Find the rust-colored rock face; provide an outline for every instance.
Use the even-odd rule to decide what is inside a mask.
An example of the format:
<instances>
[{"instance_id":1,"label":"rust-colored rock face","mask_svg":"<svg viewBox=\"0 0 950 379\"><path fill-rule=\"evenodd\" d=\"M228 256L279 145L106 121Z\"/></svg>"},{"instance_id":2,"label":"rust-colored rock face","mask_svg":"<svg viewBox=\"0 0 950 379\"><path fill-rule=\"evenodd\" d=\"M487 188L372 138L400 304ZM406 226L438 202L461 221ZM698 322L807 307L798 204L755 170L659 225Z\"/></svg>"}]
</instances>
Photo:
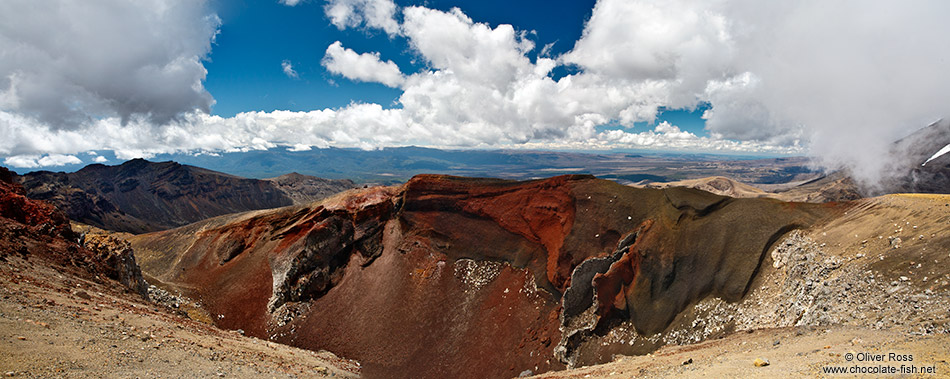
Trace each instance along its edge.
<instances>
[{"instance_id":1,"label":"rust-colored rock face","mask_svg":"<svg viewBox=\"0 0 950 379\"><path fill-rule=\"evenodd\" d=\"M649 234L650 228L653 224L653 220L649 219L643 222L636 231L638 237L633 245L627 247L620 258L611 264L606 272L595 274L591 283L597 296L597 315L602 319L611 316L613 311L627 311L627 299L628 287L633 284L640 268L640 264L643 258L647 253L646 249L655 244L655 234Z\"/></svg>"},{"instance_id":2,"label":"rust-colored rock face","mask_svg":"<svg viewBox=\"0 0 950 379\"><path fill-rule=\"evenodd\" d=\"M69 223L64 214L48 203L41 201L34 201L27 198L25 191L14 179L14 174L4 167L0 167L0 216L25 225L38 226L43 225L50 230L54 230L58 233L69 230Z\"/></svg>"},{"instance_id":3,"label":"rust-colored rock face","mask_svg":"<svg viewBox=\"0 0 950 379\"><path fill-rule=\"evenodd\" d=\"M631 323L640 334L661 333L684 308L710 295L735 302L744 295L769 246L781 235L836 210L833 206L793 205L766 199L731 199L692 189L636 189L586 176L567 176L524 182L426 175L415 177L403 186L355 190L313 205L221 217L177 229L134 237L133 243L145 271L201 300L220 326L244 330L253 335L311 349L326 349L361 362L368 377L513 377L527 369L537 373L576 363L611 359L607 352L632 352L623 343L607 346L588 342L619 323Z\"/></svg>"},{"instance_id":4,"label":"rust-colored rock face","mask_svg":"<svg viewBox=\"0 0 950 379\"><path fill-rule=\"evenodd\" d=\"M4 167L0 167L0 257L10 254L19 254L26 257L39 256L62 265L70 265L83 269L90 275L103 275L117 280L139 294L147 297L146 285L128 243L115 240L108 240L104 237L86 241L84 236L74 233L64 213L48 202L28 199L23 188L15 181L14 174Z\"/></svg>"},{"instance_id":5,"label":"rust-colored rock face","mask_svg":"<svg viewBox=\"0 0 950 379\"><path fill-rule=\"evenodd\" d=\"M573 196L567 182L584 178L565 176L525 183L509 183L499 182L492 185L466 185L457 178L437 176L416 176L407 185L407 211L428 211L443 212L447 211L467 217L489 219L506 231L519 235L524 239L543 248L544 256L532 257L531 260L546 261L546 278L555 288L563 289L570 274L571 266L570 252L562 249L563 242L573 226L575 209Z\"/></svg>"}]
</instances>

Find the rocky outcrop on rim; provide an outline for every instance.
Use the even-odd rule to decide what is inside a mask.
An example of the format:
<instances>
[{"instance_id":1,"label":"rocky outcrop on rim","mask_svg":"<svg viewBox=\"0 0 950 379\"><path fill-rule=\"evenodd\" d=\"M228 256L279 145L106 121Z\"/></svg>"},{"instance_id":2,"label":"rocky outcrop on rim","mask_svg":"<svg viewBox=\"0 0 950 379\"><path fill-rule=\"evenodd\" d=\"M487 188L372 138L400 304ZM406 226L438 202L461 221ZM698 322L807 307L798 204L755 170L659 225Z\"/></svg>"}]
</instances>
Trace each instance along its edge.
<instances>
[{"instance_id":1,"label":"rocky outcrop on rim","mask_svg":"<svg viewBox=\"0 0 950 379\"><path fill-rule=\"evenodd\" d=\"M0 167L0 257L15 253L21 257L41 256L59 264L77 267L98 278L100 275L117 281L134 292L147 299L147 288L129 243L109 236L97 236L88 238L84 235L74 231L65 215L53 205L43 201L33 200L26 197L26 191L16 182L13 174L4 167Z\"/></svg>"},{"instance_id":2,"label":"rocky outcrop on rim","mask_svg":"<svg viewBox=\"0 0 950 379\"><path fill-rule=\"evenodd\" d=\"M104 264L107 269L106 275L146 298L149 297L148 285L142 276L141 270L136 263L133 250L129 242L109 235L99 234L81 236L80 241L81 245L95 254L96 259Z\"/></svg>"}]
</instances>

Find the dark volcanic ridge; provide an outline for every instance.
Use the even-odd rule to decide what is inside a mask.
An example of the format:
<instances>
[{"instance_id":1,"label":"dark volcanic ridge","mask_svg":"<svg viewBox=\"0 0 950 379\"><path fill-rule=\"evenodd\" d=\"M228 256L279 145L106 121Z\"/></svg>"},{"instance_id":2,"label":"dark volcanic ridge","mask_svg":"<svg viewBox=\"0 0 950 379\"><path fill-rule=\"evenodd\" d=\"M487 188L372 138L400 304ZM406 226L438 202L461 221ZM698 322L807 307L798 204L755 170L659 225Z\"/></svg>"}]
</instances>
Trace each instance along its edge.
<instances>
[{"instance_id":1,"label":"dark volcanic ridge","mask_svg":"<svg viewBox=\"0 0 950 379\"><path fill-rule=\"evenodd\" d=\"M950 148L950 119L942 119L896 142L892 147L890 154L891 160L889 169L897 173L896 177L884 183L881 191L885 193L903 192L926 193L950 193L950 154L946 154Z\"/></svg>"},{"instance_id":2,"label":"dark volcanic ridge","mask_svg":"<svg viewBox=\"0 0 950 379\"><path fill-rule=\"evenodd\" d=\"M313 201L356 186L350 180L330 180L296 174L291 174L264 180L243 178L173 162L151 162L141 159L135 159L116 166L90 165L74 173L57 173L46 171L32 172L17 178L30 198L48 201L64 211L70 219L108 230L137 233L169 229L224 214L260 209L272 208Z\"/></svg>"},{"instance_id":3,"label":"dark volcanic ridge","mask_svg":"<svg viewBox=\"0 0 950 379\"><path fill-rule=\"evenodd\" d=\"M645 353L659 345L603 343L598 340L620 324L642 335L676 333L669 327L685 308L710 296L734 303L744 297L769 250L785 233L842 212L844 207L834 204L786 203L772 199L734 199L687 188L639 189L588 176L564 176L525 182L422 175L401 186L354 190L314 204L221 217L171 230L134 237L133 242L145 272L204 304L220 327L243 330L252 335L308 349L324 349L361 361L366 376L429 377L510 377L527 370L543 372L573 364L602 362L613 354Z\"/></svg>"}]
</instances>

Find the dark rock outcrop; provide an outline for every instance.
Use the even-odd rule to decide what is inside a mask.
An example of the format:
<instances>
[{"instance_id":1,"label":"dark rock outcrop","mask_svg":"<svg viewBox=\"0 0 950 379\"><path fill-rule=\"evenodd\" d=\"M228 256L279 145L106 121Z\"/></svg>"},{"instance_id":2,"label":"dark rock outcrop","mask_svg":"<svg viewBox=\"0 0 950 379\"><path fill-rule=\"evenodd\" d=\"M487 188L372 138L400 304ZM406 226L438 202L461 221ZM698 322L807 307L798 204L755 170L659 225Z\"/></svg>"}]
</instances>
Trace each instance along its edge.
<instances>
[{"instance_id":1,"label":"dark rock outcrop","mask_svg":"<svg viewBox=\"0 0 950 379\"><path fill-rule=\"evenodd\" d=\"M304 204L319 200L336 193L357 187L355 183L347 179L326 179L297 173L293 173L282 175L274 178L264 179L284 194L291 200L293 204Z\"/></svg>"},{"instance_id":2,"label":"dark rock outcrop","mask_svg":"<svg viewBox=\"0 0 950 379\"><path fill-rule=\"evenodd\" d=\"M96 234L92 235L84 235L82 246L95 254L95 259L104 264L104 270L107 276L126 286L143 297L148 299L148 286L143 277L140 269L136 262L133 250L129 242L104 234Z\"/></svg>"}]
</instances>

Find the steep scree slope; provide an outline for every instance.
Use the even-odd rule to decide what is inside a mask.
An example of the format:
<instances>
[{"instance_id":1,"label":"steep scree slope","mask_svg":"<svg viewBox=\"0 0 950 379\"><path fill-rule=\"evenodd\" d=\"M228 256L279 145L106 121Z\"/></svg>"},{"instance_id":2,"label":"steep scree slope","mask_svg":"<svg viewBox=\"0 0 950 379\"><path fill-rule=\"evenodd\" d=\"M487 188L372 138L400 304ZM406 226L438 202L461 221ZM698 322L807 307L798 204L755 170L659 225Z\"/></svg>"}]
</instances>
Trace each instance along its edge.
<instances>
[{"instance_id":1,"label":"steep scree slope","mask_svg":"<svg viewBox=\"0 0 950 379\"><path fill-rule=\"evenodd\" d=\"M173 228L222 214L285 206L300 202L312 201L353 187L353 182L346 180L331 180L292 174L266 180L249 179L171 162L151 162L141 159L135 159L116 166L90 165L74 173L33 172L18 178L30 198L49 201L64 211L70 219L109 230L137 233Z\"/></svg>"},{"instance_id":2,"label":"steep scree slope","mask_svg":"<svg viewBox=\"0 0 950 379\"><path fill-rule=\"evenodd\" d=\"M796 204L767 199L732 199L688 188L636 189L587 176L566 176L523 182L422 175L399 187L380 187L351 191L314 204L223 216L176 229L136 236L132 240L145 272L201 301L220 327L242 329L252 335L310 349L326 349L361 361L364 376L429 377L512 377L527 369L537 373L560 368L585 354L603 362L605 351L634 353L643 346L585 343L619 324L632 324L639 334L672 333L668 325L686 307L710 296L736 302L744 296L769 247L789 230L808 225L839 210L835 204Z\"/></svg>"}]
</instances>

